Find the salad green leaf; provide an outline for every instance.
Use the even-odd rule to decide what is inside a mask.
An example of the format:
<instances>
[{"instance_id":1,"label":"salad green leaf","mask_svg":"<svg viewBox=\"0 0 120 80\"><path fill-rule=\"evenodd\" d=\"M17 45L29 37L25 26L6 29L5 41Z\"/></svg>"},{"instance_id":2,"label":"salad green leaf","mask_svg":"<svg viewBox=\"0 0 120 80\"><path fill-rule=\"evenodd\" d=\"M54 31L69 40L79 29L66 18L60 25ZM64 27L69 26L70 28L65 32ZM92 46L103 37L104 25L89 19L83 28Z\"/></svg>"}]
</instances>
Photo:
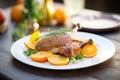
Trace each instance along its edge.
<instances>
[{"instance_id":1,"label":"salad green leaf","mask_svg":"<svg viewBox=\"0 0 120 80\"><path fill-rule=\"evenodd\" d=\"M77 60L83 60L84 58L83 54L82 53L81 51L80 54L78 56L74 57L71 58L72 63L75 64L77 63Z\"/></svg>"},{"instance_id":2,"label":"salad green leaf","mask_svg":"<svg viewBox=\"0 0 120 80\"><path fill-rule=\"evenodd\" d=\"M28 49L24 51L24 53L27 57L28 56L32 54L36 54L38 51L39 50L34 50Z\"/></svg>"}]
</instances>

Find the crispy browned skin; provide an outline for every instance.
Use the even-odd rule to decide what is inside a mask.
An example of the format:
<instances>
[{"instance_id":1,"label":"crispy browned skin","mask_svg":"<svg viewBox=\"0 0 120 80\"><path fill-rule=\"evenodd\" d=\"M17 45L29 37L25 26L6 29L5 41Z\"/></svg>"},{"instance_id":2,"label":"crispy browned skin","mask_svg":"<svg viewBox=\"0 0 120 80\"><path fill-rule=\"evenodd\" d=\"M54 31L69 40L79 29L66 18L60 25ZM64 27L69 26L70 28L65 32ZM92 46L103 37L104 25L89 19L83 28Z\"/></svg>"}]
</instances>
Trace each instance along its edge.
<instances>
[{"instance_id":1,"label":"crispy browned skin","mask_svg":"<svg viewBox=\"0 0 120 80\"><path fill-rule=\"evenodd\" d=\"M71 43L64 45L66 46L62 46L58 49L60 49L60 54L63 54L68 57L74 57L79 55L81 51L80 44L81 43L75 42L69 42Z\"/></svg>"},{"instance_id":2,"label":"crispy browned skin","mask_svg":"<svg viewBox=\"0 0 120 80\"><path fill-rule=\"evenodd\" d=\"M66 34L61 34L59 35L55 35L57 36L52 35L48 37L43 39L37 43L36 48L38 50L49 50L53 48L55 48L61 46L65 46L66 44L67 43L73 39L70 35Z\"/></svg>"}]
</instances>

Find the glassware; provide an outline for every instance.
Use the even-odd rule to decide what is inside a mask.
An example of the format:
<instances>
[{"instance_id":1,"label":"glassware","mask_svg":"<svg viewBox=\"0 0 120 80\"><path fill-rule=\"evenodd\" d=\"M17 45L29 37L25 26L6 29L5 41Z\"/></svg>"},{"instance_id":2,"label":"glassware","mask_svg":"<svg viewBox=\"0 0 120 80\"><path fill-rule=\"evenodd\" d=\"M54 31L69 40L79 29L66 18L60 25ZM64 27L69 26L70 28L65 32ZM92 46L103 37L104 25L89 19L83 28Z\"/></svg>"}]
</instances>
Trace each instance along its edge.
<instances>
[{"instance_id":1,"label":"glassware","mask_svg":"<svg viewBox=\"0 0 120 80\"><path fill-rule=\"evenodd\" d=\"M53 4L53 0L44 0L43 6L42 6L40 10L42 14L42 20L41 20L38 22L42 25L47 25L52 24L53 17L54 11Z\"/></svg>"},{"instance_id":2,"label":"glassware","mask_svg":"<svg viewBox=\"0 0 120 80\"><path fill-rule=\"evenodd\" d=\"M84 8L85 4L85 0L64 0L65 10L66 8L66 13L70 16L79 15L80 13Z\"/></svg>"}]
</instances>

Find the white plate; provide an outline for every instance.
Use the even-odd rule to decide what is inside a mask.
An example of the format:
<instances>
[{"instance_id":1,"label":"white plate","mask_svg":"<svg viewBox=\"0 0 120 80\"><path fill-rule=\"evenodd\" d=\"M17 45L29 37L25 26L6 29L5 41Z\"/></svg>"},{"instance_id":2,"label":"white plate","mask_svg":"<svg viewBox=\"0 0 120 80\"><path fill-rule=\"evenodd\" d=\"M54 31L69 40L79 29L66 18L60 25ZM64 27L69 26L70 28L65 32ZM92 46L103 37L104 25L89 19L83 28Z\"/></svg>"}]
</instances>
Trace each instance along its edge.
<instances>
[{"instance_id":1,"label":"white plate","mask_svg":"<svg viewBox=\"0 0 120 80\"><path fill-rule=\"evenodd\" d=\"M62 66L56 66L52 65L49 63L48 62L44 63L35 62L31 60L30 59L29 57L25 56L23 52L26 48L24 45L24 41L25 42L29 41L29 37L31 36L28 36L17 41L13 44L11 48L11 52L14 58L15 58L20 61L24 63L35 67L48 69L59 70L66 70L75 69L88 67L99 64L107 60L113 56L115 52L115 48L112 42L105 38L94 34L82 32L77 32L76 34L78 39L89 39L89 38L93 39L96 43L98 49L98 53L95 57L91 58L84 58L83 60L79 60L78 59L77 64L73 64L71 61L68 65Z\"/></svg>"}]
</instances>

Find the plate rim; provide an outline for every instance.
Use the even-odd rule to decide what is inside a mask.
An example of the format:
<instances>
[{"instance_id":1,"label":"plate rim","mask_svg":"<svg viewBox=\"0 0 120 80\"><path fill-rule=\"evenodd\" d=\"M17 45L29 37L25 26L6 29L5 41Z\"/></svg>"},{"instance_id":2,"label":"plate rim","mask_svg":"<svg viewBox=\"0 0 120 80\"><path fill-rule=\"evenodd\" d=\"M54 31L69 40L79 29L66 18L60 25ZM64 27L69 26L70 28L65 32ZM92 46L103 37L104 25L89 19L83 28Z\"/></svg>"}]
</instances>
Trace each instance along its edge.
<instances>
[{"instance_id":1,"label":"plate rim","mask_svg":"<svg viewBox=\"0 0 120 80\"><path fill-rule=\"evenodd\" d=\"M16 43L22 40L23 39L31 37L30 36L30 35L20 39L14 43L13 44L11 47L11 53L14 58L23 63L28 65L36 67L45 69L58 70L69 70L78 69L85 68L97 65L102 63L106 61L112 57L115 53L115 47L113 43L109 40L106 38L99 35L93 34L94 33L82 32L76 32L82 34L93 35L98 37L102 37L100 38L107 40L110 44L111 42L112 48L113 46L113 51L112 55L102 61L100 61L100 62L95 64L82 67L78 67L74 66L75 67L64 68L65 66L62 67L61 65L61 68L57 67L53 66L55 67L49 67L51 66L47 67L41 66L42 67L38 66L35 65L31 64L30 64L27 62L22 61L19 57L16 56L13 50L13 46L17 44ZM26 57L26 56L25 55L25 57ZM32 62L33 64L33 61ZM38 63L38 62L37 61L37 63Z\"/></svg>"}]
</instances>

